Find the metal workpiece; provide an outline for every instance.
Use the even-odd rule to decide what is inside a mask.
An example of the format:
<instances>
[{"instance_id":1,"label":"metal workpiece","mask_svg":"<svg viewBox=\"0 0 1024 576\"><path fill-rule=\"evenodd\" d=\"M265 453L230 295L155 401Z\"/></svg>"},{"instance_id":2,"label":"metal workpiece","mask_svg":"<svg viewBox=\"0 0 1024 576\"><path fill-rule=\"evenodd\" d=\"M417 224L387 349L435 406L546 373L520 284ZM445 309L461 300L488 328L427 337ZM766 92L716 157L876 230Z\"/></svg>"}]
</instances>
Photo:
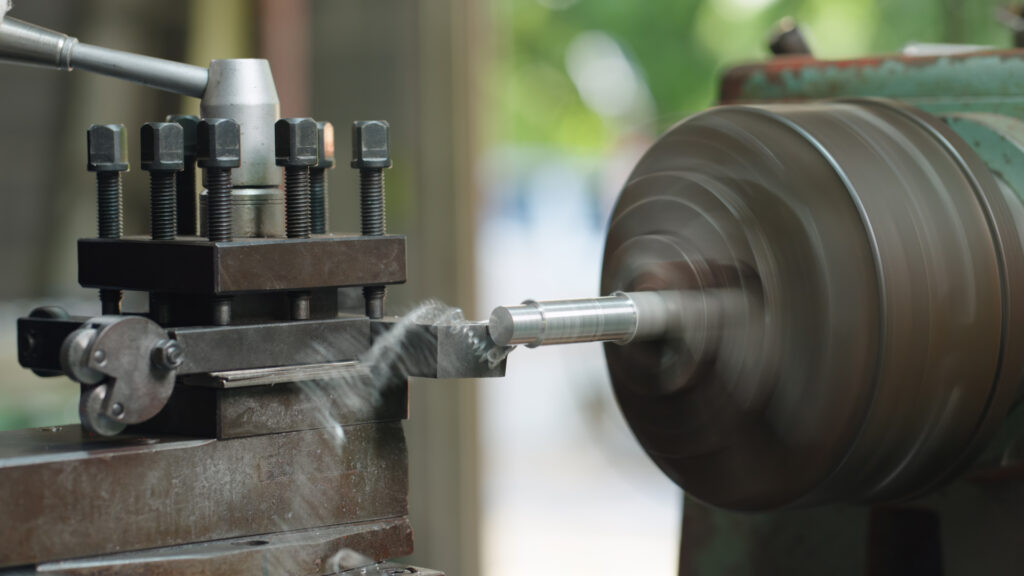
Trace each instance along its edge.
<instances>
[{"instance_id":1,"label":"metal workpiece","mask_svg":"<svg viewBox=\"0 0 1024 576\"><path fill-rule=\"evenodd\" d=\"M184 169L185 161L184 133L182 126L174 122L154 123L143 124L140 133L142 169L148 171L150 176L150 222L151 238L155 240L169 240L175 238L177 231L177 199L175 190L177 173Z\"/></svg>"},{"instance_id":2,"label":"metal workpiece","mask_svg":"<svg viewBox=\"0 0 1024 576\"><path fill-rule=\"evenodd\" d=\"M0 20L0 60L41 66L64 70L81 69L134 82L155 88L202 99L207 86L208 71L202 67L86 44L71 36L28 23L8 16Z\"/></svg>"},{"instance_id":3,"label":"metal workpiece","mask_svg":"<svg viewBox=\"0 0 1024 576\"><path fill-rule=\"evenodd\" d=\"M362 232L363 236L377 236L386 234L386 214L385 187L383 169L391 167L389 125L386 121L355 121L352 126L352 167L359 170L360 186L360 204ZM379 285L363 287L366 315L374 319L383 318L386 287Z\"/></svg>"},{"instance_id":4,"label":"metal workpiece","mask_svg":"<svg viewBox=\"0 0 1024 576\"><path fill-rule=\"evenodd\" d=\"M60 350L60 361L63 372L83 385L80 406L81 423L90 431L107 436L120 433L126 425L143 422L155 416L165 405L173 390L177 368L181 366L185 356L180 345L153 321L137 316L105 316L89 320L65 338Z\"/></svg>"},{"instance_id":5,"label":"metal workpiece","mask_svg":"<svg viewBox=\"0 0 1024 576\"><path fill-rule=\"evenodd\" d=\"M500 346L525 345L529 347L548 345L590 342L610 342L626 345L631 342L683 337L688 328L691 333L698 325L702 330L709 324L717 321L709 316L719 313L715 301L721 297L699 292L661 291L647 292L617 293L607 297L543 301L527 300L522 305L498 307L491 314L488 324L489 335Z\"/></svg>"},{"instance_id":6,"label":"metal workpiece","mask_svg":"<svg viewBox=\"0 0 1024 576\"><path fill-rule=\"evenodd\" d=\"M328 188L326 172L334 167L335 160L334 128L332 122L322 121L317 121L318 143L318 162L310 168L310 210L311 230L312 234L325 234L328 230Z\"/></svg>"},{"instance_id":7,"label":"metal workpiece","mask_svg":"<svg viewBox=\"0 0 1024 576\"><path fill-rule=\"evenodd\" d=\"M628 180L611 217L603 263L601 293L656 291L733 294L714 342L695 351L687 338L604 347L617 401L637 438L660 468L695 498L719 507L746 510L904 499L924 493L965 470L1003 421L1016 396L1024 355L1024 260L1021 209L964 140L938 118L886 99L718 108L694 116L672 128L643 157Z\"/></svg>"},{"instance_id":8,"label":"metal workpiece","mask_svg":"<svg viewBox=\"0 0 1024 576\"><path fill-rule=\"evenodd\" d=\"M408 509L408 471L406 445L400 421L391 421L219 440L138 435L104 438L88 434L78 426L69 426L0 432L0 485L18 488L0 491L0 505L5 522L0 523L0 568L212 541L405 517ZM404 550L409 546L406 534L397 549ZM181 562L199 560L186 554ZM250 543L239 550L263 545Z\"/></svg>"}]
</instances>

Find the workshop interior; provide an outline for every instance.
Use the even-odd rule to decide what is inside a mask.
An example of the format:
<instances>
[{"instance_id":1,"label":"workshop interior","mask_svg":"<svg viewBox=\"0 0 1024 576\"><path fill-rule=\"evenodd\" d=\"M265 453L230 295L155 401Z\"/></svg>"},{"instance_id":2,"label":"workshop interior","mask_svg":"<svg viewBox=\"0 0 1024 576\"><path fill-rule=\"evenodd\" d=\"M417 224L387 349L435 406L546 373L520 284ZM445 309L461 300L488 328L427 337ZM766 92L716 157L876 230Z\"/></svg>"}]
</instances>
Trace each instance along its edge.
<instances>
[{"instance_id":1,"label":"workshop interior","mask_svg":"<svg viewBox=\"0 0 1024 576\"><path fill-rule=\"evenodd\" d=\"M187 0L0 0L0 549L0 576L186 574L499 576L589 574L944 576L1019 574L1024 568L1024 459L1024 36L1024 6L997 0Z\"/></svg>"}]
</instances>

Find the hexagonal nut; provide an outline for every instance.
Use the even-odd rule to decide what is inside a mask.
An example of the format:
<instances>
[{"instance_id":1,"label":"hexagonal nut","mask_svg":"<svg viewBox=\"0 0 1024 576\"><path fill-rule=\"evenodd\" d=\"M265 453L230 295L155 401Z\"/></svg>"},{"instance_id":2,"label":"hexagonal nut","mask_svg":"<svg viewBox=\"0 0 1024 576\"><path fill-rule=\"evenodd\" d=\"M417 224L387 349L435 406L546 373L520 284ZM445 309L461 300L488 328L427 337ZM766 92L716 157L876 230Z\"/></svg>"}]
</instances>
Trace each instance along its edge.
<instances>
[{"instance_id":1,"label":"hexagonal nut","mask_svg":"<svg viewBox=\"0 0 1024 576\"><path fill-rule=\"evenodd\" d=\"M276 164L280 166L298 167L305 166L313 166L317 163L318 155L318 136L316 122L310 118L285 118L278 120L275 124L275 136Z\"/></svg>"},{"instance_id":2,"label":"hexagonal nut","mask_svg":"<svg viewBox=\"0 0 1024 576\"><path fill-rule=\"evenodd\" d=\"M334 128L332 123L327 121L317 121L318 143L318 161L315 168L328 169L333 168L335 164L335 155Z\"/></svg>"},{"instance_id":3,"label":"hexagonal nut","mask_svg":"<svg viewBox=\"0 0 1024 576\"><path fill-rule=\"evenodd\" d=\"M151 362L158 368L164 370L174 370L181 366L184 361L184 352L178 342L173 339L166 339L158 342L151 352Z\"/></svg>"},{"instance_id":4,"label":"hexagonal nut","mask_svg":"<svg viewBox=\"0 0 1024 576\"><path fill-rule=\"evenodd\" d=\"M143 124L140 132L141 152L141 163L143 170L152 171L180 171L184 169L184 151L183 128L178 123L156 122Z\"/></svg>"},{"instance_id":5,"label":"hexagonal nut","mask_svg":"<svg viewBox=\"0 0 1024 576\"><path fill-rule=\"evenodd\" d=\"M201 121L197 127L197 161L199 166L205 168L236 168L240 166L240 127L234 120L221 118L208 118Z\"/></svg>"},{"instance_id":6,"label":"hexagonal nut","mask_svg":"<svg viewBox=\"0 0 1024 576\"><path fill-rule=\"evenodd\" d=\"M186 159L194 159L197 154L197 128L200 120L197 116L191 115L168 115L165 121L178 123L182 127L183 131L184 152Z\"/></svg>"},{"instance_id":7,"label":"hexagonal nut","mask_svg":"<svg viewBox=\"0 0 1024 576\"><path fill-rule=\"evenodd\" d=\"M104 125L94 124L87 130L87 143L88 151L87 170L92 171L117 171L121 172L129 170L128 155L125 128L120 124L110 124Z\"/></svg>"},{"instance_id":8,"label":"hexagonal nut","mask_svg":"<svg viewBox=\"0 0 1024 576\"><path fill-rule=\"evenodd\" d=\"M351 167L356 168L387 168L391 166L389 138L389 124L385 121L378 121L357 121L353 123L352 132L352 158Z\"/></svg>"}]
</instances>

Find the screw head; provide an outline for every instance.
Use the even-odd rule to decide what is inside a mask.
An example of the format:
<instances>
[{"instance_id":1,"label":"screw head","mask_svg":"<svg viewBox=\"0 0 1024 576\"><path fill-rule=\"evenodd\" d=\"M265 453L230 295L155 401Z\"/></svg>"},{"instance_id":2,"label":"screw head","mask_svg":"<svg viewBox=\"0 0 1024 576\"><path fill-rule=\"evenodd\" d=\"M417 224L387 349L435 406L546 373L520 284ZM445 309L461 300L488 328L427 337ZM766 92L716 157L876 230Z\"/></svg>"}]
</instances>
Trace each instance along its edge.
<instances>
[{"instance_id":1,"label":"screw head","mask_svg":"<svg viewBox=\"0 0 1024 576\"><path fill-rule=\"evenodd\" d=\"M352 159L351 166L358 169L369 168L389 168L392 164L390 156L389 131L389 124L385 121L375 120L371 121L357 121L352 124Z\"/></svg>"},{"instance_id":2,"label":"screw head","mask_svg":"<svg viewBox=\"0 0 1024 576\"><path fill-rule=\"evenodd\" d=\"M316 122L310 118L286 118L278 120L275 124L275 136L276 164L280 166L294 167L313 166L317 163L318 155L318 134Z\"/></svg>"},{"instance_id":3,"label":"screw head","mask_svg":"<svg viewBox=\"0 0 1024 576\"><path fill-rule=\"evenodd\" d=\"M197 154L197 128L200 120L197 116L191 115L169 115L165 118L167 122L174 122L182 126L183 132L184 154L186 159L194 159Z\"/></svg>"},{"instance_id":4,"label":"screw head","mask_svg":"<svg viewBox=\"0 0 1024 576\"><path fill-rule=\"evenodd\" d=\"M231 119L217 118L208 118L199 122L197 126L197 153L198 165L203 168L236 168L240 166L240 129L238 124Z\"/></svg>"},{"instance_id":5,"label":"screw head","mask_svg":"<svg viewBox=\"0 0 1024 576\"><path fill-rule=\"evenodd\" d=\"M120 403L115 403L111 405L110 411L111 415L119 419L123 417L124 413L124 406Z\"/></svg>"},{"instance_id":6,"label":"screw head","mask_svg":"<svg viewBox=\"0 0 1024 576\"><path fill-rule=\"evenodd\" d=\"M159 341L151 353L151 360L155 366L164 370L174 370L181 366L184 360L184 353L177 341L172 339L168 339Z\"/></svg>"},{"instance_id":7,"label":"screw head","mask_svg":"<svg viewBox=\"0 0 1024 576\"><path fill-rule=\"evenodd\" d=\"M183 127L177 123L169 123L151 122L143 125L140 132L141 150L141 164L144 171L180 171L184 169L184 150Z\"/></svg>"},{"instance_id":8,"label":"screw head","mask_svg":"<svg viewBox=\"0 0 1024 576\"><path fill-rule=\"evenodd\" d=\"M110 124L104 125L94 124L87 130L87 143L88 153L87 170L98 172L121 172L129 170L128 155L125 128L120 124Z\"/></svg>"},{"instance_id":9,"label":"screw head","mask_svg":"<svg viewBox=\"0 0 1024 576\"><path fill-rule=\"evenodd\" d=\"M332 123L327 121L317 121L318 143L318 162L315 166L316 168L327 169L333 168L335 164L334 128Z\"/></svg>"}]
</instances>

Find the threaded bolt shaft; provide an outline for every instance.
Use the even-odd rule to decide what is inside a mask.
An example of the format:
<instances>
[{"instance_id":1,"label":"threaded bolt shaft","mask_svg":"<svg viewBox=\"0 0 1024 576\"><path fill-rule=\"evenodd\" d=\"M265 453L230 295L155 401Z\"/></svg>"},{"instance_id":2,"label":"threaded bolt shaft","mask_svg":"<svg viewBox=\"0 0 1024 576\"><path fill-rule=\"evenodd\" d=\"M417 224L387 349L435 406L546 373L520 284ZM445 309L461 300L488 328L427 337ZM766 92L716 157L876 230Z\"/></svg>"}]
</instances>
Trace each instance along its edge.
<instances>
[{"instance_id":1,"label":"threaded bolt shaft","mask_svg":"<svg viewBox=\"0 0 1024 576\"><path fill-rule=\"evenodd\" d=\"M100 238L120 239L123 235L123 189L121 172L115 171L96 171L97 184L98 234ZM119 314L122 295L121 290L111 289L101 289L99 293L102 314Z\"/></svg>"},{"instance_id":2,"label":"threaded bolt shaft","mask_svg":"<svg viewBox=\"0 0 1024 576\"><path fill-rule=\"evenodd\" d=\"M310 168L310 210L311 234L325 234L327 231L326 219L327 209L327 200L326 193L327 189L326 172L325 168Z\"/></svg>"},{"instance_id":3,"label":"threaded bolt shaft","mask_svg":"<svg viewBox=\"0 0 1024 576\"><path fill-rule=\"evenodd\" d=\"M360 191L362 236L380 236L386 233L385 197L384 192L384 175L382 169L366 168L360 170ZM381 285L363 287L366 314L369 318L376 319L382 318L384 314L384 301L386 297L386 287Z\"/></svg>"},{"instance_id":4,"label":"threaded bolt shaft","mask_svg":"<svg viewBox=\"0 0 1024 576\"><path fill-rule=\"evenodd\" d=\"M151 208L150 212L151 226L151 239L156 240L170 240L176 237L176 206L175 183L175 172L167 171L151 171L150 176L150 196Z\"/></svg>"},{"instance_id":5,"label":"threaded bolt shaft","mask_svg":"<svg viewBox=\"0 0 1024 576\"><path fill-rule=\"evenodd\" d=\"M206 177L208 194L207 201L207 238L213 242L230 241L232 237L232 218L231 169L211 167L206 169Z\"/></svg>"},{"instance_id":6,"label":"threaded bolt shaft","mask_svg":"<svg viewBox=\"0 0 1024 576\"><path fill-rule=\"evenodd\" d=\"M384 192L384 177L382 169L361 169L360 174L360 191L362 236L380 236L386 233L385 199Z\"/></svg>"},{"instance_id":7,"label":"threaded bolt shaft","mask_svg":"<svg viewBox=\"0 0 1024 576\"><path fill-rule=\"evenodd\" d=\"M117 239L123 237L123 198L121 173L116 171L99 171L97 173L98 237Z\"/></svg>"},{"instance_id":8,"label":"threaded bolt shaft","mask_svg":"<svg viewBox=\"0 0 1024 576\"><path fill-rule=\"evenodd\" d=\"M311 214L310 195L311 191L310 172L308 166L285 166L285 186L286 234L288 238L309 238L311 231Z\"/></svg>"}]
</instances>

